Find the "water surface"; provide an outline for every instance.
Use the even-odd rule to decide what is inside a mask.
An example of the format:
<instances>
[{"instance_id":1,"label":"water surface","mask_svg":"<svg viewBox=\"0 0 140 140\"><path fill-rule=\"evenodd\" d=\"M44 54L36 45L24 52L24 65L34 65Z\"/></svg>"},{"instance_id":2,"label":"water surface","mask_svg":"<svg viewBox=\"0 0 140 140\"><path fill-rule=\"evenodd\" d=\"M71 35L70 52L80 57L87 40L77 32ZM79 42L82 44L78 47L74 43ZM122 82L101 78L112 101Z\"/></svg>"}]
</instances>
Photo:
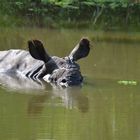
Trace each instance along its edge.
<instances>
[{"instance_id":1,"label":"water surface","mask_svg":"<svg viewBox=\"0 0 140 140\"><path fill-rule=\"evenodd\" d=\"M49 54L63 57L69 54L69 53L80 39L82 36L88 36L92 41L92 46L90 54L87 58L82 59L78 62L81 67L81 71L84 76L84 82L82 87L63 89L59 89L48 84L44 87L40 86L28 86L27 88L11 80L11 84L12 86L1 84L0 89L0 139L7 140L127 140L139 140L140 136L139 132L140 130L140 118L139 120L140 112L139 110L140 106L140 93L139 95L140 88L139 84L140 78L139 72L140 68L140 54L139 56L140 49L138 41L139 33L125 33L119 32L115 33L109 32L98 32L86 30L50 30L44 29L16 28L14 29L0 29L1 32L0 37L0 50L11 49L11 48L18 49L27 49L27 40L32 39L38 39L42 40ZM108 40L106 41L96 39L100 36L106 37L106 35L111 38L116 35L120 37L121 41ZM137 38L137 42L131 40ZM127 37L127 40L122 39ZM126 82L119 82L124 81Z\"/></svg>"}]
</instances>

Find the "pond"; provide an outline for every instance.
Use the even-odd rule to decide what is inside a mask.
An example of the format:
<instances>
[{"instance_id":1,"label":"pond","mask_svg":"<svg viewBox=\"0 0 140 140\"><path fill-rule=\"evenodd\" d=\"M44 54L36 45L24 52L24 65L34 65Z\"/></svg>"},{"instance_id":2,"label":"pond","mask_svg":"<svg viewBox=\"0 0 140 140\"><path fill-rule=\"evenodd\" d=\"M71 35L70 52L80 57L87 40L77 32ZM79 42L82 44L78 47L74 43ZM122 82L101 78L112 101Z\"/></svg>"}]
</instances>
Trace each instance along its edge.
<instances>
[{"instance_id":1,"label":"pond","mask_svg":"<svg viewBox=\"0 0 140 140\"><path fill-rule=\"evenodd\" d=\"M108 32L89 30L53 30L33 28L15 28L13 29L0 29L1 32L0 37L0 50L11 49L27 49L27 41L30 39L39 39L43 41L49 54L63 57L69 54L69 53L77 43L82 36L88 36L91 40L92 45L90 55L86 58L79 60L79 63L81 67L81 71L84 76L84 82L82 87L79 87L63 89L55 88L48 84L44 87L29 86L25 87L14 81L11 81L11 85L5 85L0 82L0 139L5 140L127 140L138 140L140 137L140 118L139 120L140 112L139 110L140 106L140 82L140 76L139 72L140 68L140 48L139 44L140 40L138 42L139 33L121 32ZM104 40L99 38L106 38L108 35L108 38L116 37L117 39L111 40ZM121 37L119 41L117 37Z\"/></svg>"}]
</instances>

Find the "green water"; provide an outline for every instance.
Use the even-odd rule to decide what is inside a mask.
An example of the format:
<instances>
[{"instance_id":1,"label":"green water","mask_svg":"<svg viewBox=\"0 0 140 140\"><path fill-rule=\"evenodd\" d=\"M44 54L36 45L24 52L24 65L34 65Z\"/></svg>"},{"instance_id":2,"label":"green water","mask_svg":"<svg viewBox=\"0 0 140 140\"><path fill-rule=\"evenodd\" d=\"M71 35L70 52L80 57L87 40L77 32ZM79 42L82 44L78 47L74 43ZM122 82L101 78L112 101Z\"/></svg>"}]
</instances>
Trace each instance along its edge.
<instances>
[{"instance_id":1,"label":"green water","mask_svg":"<svg viewBox=\"0 0 140 140\"><path fill-rule=\"evenodd\" d=\"M49 54L63 57L69 53L82 36L87 36L92 39L92 44L90 55L86 58L79 61L81 67L81 71L84 76L84 82L82 88L74 88L59 90L61 89L54 88L48 85L43 90L42 88L38 89L18 89L2 85L0 87L0 140L139 140L140 136L140 110L139 112L140 104L140 82L140 76L139 72L140 68L140 47L138 42L110 41L93 41L97 36L106 36L106 33L102 32L97 32L86 30L58 30L36 29L26 28L19 29L0 29L0 50L15 48L27 49L27 40L35 38L43 41L49 53ZM126 36L135 38L139 38L139 33L123 33L119 32L115 33L107 33L110 38L116 34L123 38ZM136 84L132 84L133 81ZM124 81L126 82L119 82Z\"/></svg>"}]
</instances>

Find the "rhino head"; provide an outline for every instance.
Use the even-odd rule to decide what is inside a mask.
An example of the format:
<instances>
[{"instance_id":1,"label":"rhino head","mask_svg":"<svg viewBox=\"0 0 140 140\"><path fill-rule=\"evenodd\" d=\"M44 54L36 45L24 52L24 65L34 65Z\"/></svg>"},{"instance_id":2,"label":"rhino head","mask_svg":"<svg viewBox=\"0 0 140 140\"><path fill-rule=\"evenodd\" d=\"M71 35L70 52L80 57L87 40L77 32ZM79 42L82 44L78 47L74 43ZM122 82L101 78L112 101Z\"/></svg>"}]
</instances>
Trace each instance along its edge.
<instances>
[{"instance_id":1,"label":"rhino head","mask_svg":"<svg viewBox=\"0 0 140 140\"><path fill-rule=\"evenodd\" d=\"M28 43L29 51L32 57L38 60L40 60L44 62L44 65L41 71L37 76L37 78L42 79L47 82L63 87L73 86L77 85L81 85L81 84L83 80L83 76L82 76L80 71L80 67L76 62L80 59L85 57L89 54L90 48L90 43L88 39L86 38L82 38L80 41L71 52L69 55L63 58L62 58L55 56L50 56L45 50L41 41L37 40L28 41Z\"/></svg>"}]
</instances>

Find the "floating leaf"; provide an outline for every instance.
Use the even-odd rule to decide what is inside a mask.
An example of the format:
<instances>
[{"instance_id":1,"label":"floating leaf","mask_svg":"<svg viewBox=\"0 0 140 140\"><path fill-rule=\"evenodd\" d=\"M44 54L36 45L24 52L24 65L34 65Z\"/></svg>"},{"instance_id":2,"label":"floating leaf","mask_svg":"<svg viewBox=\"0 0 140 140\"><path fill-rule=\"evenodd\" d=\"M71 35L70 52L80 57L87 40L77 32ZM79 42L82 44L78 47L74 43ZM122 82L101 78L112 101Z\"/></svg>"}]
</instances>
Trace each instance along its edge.
<instances>
[{"instance_id":1,"label":"floating leaf","mask_svg":"<svg viewBox=\"0 0 140 140\"><path fill-rule=\"evenodd\" d=\"M121 80L116 83L127 86L128 85L136 86L138 83L137 81L131 80Z\"/></svg>"}]
</instances>

